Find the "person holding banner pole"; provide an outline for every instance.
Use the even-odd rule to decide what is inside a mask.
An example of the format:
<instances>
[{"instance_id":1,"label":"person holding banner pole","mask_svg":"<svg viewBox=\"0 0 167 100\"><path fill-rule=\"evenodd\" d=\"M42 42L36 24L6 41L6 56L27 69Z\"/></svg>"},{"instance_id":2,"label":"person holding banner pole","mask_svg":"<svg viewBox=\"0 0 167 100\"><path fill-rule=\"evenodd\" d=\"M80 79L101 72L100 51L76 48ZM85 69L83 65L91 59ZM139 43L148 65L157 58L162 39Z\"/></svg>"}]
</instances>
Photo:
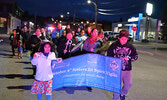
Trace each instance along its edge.
<instances>
[{"instance_id":1,"label":"person holding banner pole","mask_svg":"<svg viewBox=\"0 0 167 100\"><path fill-rule=\"evenodd\" d=\"M83 53L97 53L96 49L99 48L100 44L100 39L99 41L98 33L97 29L93 28L95 29L92 29L91 36L86 39L83 45ZM91 91L92 91L92 88L91 87L87 87L88 90Z\"/></svg>"},{"instance_id":2,"label":"person holding banner pole","mask_svg":"<svg viewBox=\"0 0 167 100\"><path fill-rule=\"evenodd\" d=\"M44 41L42 41L39 48L39 52L35 53L33 59L31 61L32 65L36 65L37 70L36 73L35 79L31 88L31 94L37 94L38 98L38 100L42 100L42 94L45 94L47 98L47 100L51 100L52 90L52 80L53 76L51 64L51 61L56 59L54 51L54 47L53 43L49 42L51 41L46 40ZM59 57L60 60L57 60L61 62L61 57L60 59Z\"/></svg>"},{"instance_id":3,"label":"person holding banner pole","mask_svg":"<svg viewBox=\"0 0 167 100\"><path fill-rule=\"evenodd\" d=\"M129 90L132 85L132 66L131 62L134 61L136 61L138 59L138 55L136 51L136 48L131 44L127 42L129 34L130 33L126 30L121 30L119 33L118 39L119 40L113 43L112 44L108 49L107 52L107 56L119 58L123 59L122 60L122 65L121 78L121 82L123 82L123 86L121 90L121 94L115 93L113 95L113 100L119 100L119 96L120 98L120 100L125 100L125 94L126 96Z\"/></svg>"}]
</instances>

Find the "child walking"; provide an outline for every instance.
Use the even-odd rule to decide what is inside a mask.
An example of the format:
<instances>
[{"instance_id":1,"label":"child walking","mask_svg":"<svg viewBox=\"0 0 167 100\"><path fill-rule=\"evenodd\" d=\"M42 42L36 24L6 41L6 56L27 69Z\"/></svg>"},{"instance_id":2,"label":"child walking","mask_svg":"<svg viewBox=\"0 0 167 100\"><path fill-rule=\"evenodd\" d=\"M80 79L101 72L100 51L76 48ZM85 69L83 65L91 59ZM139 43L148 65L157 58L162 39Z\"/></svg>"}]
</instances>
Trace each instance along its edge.
<instances>
[{"instance_id":1,"label":"child walking","mask_svg":"<svg viewBox=\"0 0 167 100\"><path fill-rule=\"evenodd\" d=\"M36 65L37 70L36 72L35 79L32 86L31 91L32 94L37 94L38 98L38 100L42 100L42 94L45 94L47 99L47 100L51 100L52 90L52 81L53 75L51 67L51 60L55 60L56 59L54 51L55 49L54 50L54 45L49 41L42 41L39 49L39 52L35 53L33 59L31 61L32 65Z\"/></svg>"},{"instance_id":2,"label":"child walking","mask_svg":"<svg viewBox=\"0 0 167 100\"><path fill-rule=\"evenodd\" d=\"M123 86L121 90L121 94L115 93L113 95L113 100L119 100L120 97L120 100L125 100L125 96L126 96L129 90L132 85L132 62L136 61L138 59L138 55L136 51L136 48L131 44L127 42L128 40L129 32L126 30L121 30L119 33L118 41L115 42L108 48L107 55L108 56L119 58L123 59L122 60L122 66L121 77L121 81L123 84Z\"/></svg>"},{"instance_id":3,"label":"child walking","mask_svg":"<svg viewBox=\"0 0 167 100\"><path fill-rule=\"evenodd\" d=\"M22 59L22 53L23 49L22 46L22 42L23 41L19 40L18 45L18 58L21 59Z\"/></svg>"}]
</instances>

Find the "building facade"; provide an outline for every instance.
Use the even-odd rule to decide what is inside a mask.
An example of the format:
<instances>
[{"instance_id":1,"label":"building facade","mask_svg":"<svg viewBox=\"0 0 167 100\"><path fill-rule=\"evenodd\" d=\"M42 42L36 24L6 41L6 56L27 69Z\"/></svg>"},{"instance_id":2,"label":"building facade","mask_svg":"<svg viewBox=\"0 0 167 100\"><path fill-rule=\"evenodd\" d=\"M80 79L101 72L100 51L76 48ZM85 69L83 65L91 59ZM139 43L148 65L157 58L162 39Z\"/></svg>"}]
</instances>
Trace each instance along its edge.
<instances>
[{"instance_id":1,"label":"building facade","mask_svg":"<svg viewBox=\"0 0 167 100\"><path fill-rule=\"evenodd\" d=\"M130 18L129 17L128 21L124 22L120 22L114 23L112 25L112 31L114 32L118 32L122 29L130 30L129 31L130 35L132 36L134 41L137 40L142 41L140 40L148 39L150 41L157 41L159 39L160 41L161 37L160 38L161 34L160 36L161 32L161 28L160 30L161 23L160 23L161 21L157 19L152 19L154 18L149 17L149 21L148 19L147 21L145 16L144 18L142 13L139 13L139 16ZM135 27L138 29L134 31L133 28L133 27ZM148 21L147 23L145 22Z\"/></svg>"},{"instance_id":2,"label":"building facade","mask_svg":"<svg viewBox=\"0 0 167 100\"><path fill-rule=\"evenodd\" d=\"M12 30L17 28L17 26L21 26L21 19L23 12L16 4L16 2L11 2L7 0L5 0L7 1L3 0L1 1L0 2L0 34L9 34L13 31Z\"/></svg>"}]
</instances>

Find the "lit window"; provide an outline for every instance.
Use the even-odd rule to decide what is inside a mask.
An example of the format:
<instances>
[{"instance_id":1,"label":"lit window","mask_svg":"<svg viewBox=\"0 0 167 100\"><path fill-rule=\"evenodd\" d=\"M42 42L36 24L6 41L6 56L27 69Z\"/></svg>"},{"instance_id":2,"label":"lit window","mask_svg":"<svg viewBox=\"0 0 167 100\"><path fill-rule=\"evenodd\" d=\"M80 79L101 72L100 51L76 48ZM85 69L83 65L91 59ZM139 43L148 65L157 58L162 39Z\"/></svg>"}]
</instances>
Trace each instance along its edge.
<instances>
[{"instance_id":1,"label":"lit window","mask_svg":"<svg viewBox=\"0 0 167 100\"><path fill-rule=\"evenodd\" d=\"M5 27L5 25L7 21L7 19L2 17L0 17L0 27Z\"/></svg>"}]
</instances>

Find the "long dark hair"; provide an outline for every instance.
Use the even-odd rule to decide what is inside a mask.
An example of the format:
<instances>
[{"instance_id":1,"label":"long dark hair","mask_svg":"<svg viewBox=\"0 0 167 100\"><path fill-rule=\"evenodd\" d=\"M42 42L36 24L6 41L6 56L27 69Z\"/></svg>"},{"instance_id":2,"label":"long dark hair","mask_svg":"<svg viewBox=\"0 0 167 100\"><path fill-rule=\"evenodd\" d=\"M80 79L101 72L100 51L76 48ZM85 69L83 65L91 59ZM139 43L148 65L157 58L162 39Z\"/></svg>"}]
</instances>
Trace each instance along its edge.
<instances>
[{"instance_id":1,"label":"long dark hair","mask_svg":"<svg viewBox=\"0 0 167 100\"><path fill-rule=\"evenodd\" d=\"M51 52L55 52L55 47L53 43L51 41L47 40L43 40L41 43L38 51L44 53L44 46L47 44L49 44L51 48Z\"/></svg>"}]
</instances>

